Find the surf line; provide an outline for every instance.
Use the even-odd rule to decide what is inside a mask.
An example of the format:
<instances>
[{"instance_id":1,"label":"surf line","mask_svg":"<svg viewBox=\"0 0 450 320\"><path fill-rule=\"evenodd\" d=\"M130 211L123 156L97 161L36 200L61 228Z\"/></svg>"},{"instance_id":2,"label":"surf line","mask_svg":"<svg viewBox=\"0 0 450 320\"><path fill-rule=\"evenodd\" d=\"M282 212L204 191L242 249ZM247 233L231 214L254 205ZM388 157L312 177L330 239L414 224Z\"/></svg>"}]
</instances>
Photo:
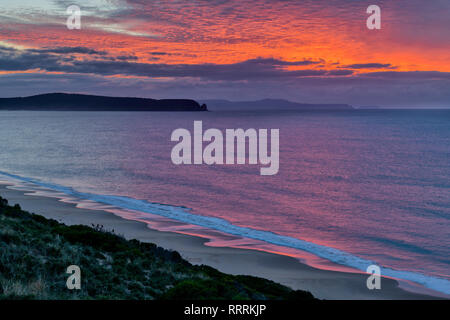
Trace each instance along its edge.
<instances>
[{"instance_id":1,"label":"surf line","mask_svg":"<svg viewBox=\"0 0 450 320\"><path fill-rule=\"evenodd\" d=\"M212 165L234 164L243 165L247 163L251 165L255 165L259 164L267 167L260 167L260 175L276 175L279 170L279 129L270 129L270 156L268 153L268 129L261 129L257 130L252 128L246 130L242 129L225 129L225 136L221 130L213 128L208 129L203 133L203 125L202 121L194 121L194 129L193 138L189 130L182 128L175 129L171 135L171 142L179 142L172 148L171 155L172 163L176 165L199 165L203 164ZM210 142L204 148L203 147L203 142ZM193 156L192 153L192 145L193 147Z\"/></svg>"}]
</instances>

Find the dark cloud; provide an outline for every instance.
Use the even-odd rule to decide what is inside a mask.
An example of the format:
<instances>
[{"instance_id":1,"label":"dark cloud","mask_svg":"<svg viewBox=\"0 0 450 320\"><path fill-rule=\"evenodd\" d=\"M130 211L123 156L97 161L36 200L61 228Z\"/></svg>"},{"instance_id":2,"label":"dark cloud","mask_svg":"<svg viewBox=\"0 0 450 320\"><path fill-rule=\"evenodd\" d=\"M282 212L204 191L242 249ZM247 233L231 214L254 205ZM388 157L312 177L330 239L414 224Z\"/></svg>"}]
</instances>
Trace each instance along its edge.
<instances>
[{"instance_id":1,"label":"dark cloud","mask_svg":"<svg viewBox=\"0 0 450 320\"><path fill-rule=\"evenodd\" d=\"M332 70L328 72L328 75L335 76L345 76L352 75L354 72L351 70Z\"/></svg>"},{"instance_id":2,"label":"dark cloud","mask_svg":"<svg viewBox=\"0 0 450 320\"><path fill-rule=\"evenodd\" d=\"M138 57L133 55L122 55L124 56L119 56L115 57L115 59L123 61L138 60Z\"/></svg>"},{"instance_id":3,"label":"dark cloud","mask_svg":"<svg viewBox=\"0 0 450 320\"><path fill-rule=\"evenodd\" d=\"M325 61L321 60L317 61L309 60L295 61L291 62L270 58L259 58L257 59L253 59L246 61L249 63L259 65L283 66L297 66L316 65Z\"/></svg>"},{"instance_id":4,"label":"dark cloud","mask_svg":"<svg viewBox=\"0 0 450 320\"><path fill-rule=\"evenodd\" d=\"M32 69L40 69L44 71L104 75L127 75L149 77L182 77L201 78L209 80L226 80L230 81L243 80L255 80L274 79L321 76L342 76L351 75L353 71L347 70L331 71L319 69L292 70L285 70L289 66L305 66L316 65L322 61L305 60L289 62L270 58L260 58L232 64L177 64L143 63L135 62L129 60L136 60L134 56L129 57L125 56L80 60L63 54L55 55L58 50L65 53L76 51L72 50L58 49L30 50L0 51L0 70L17 71L24 71Z\"/></svg>"},{"instance_id":5,"label":"dark cloud","mask_svg":"<svg viewBox=\"0 0 450 320\"><path fill-rule=\"evenodd\" d=\"M395 68L397 67L393 67L391 64L373 63L366 63L364 64L354 64L342 66L342 68L353 69L375 69L388 68L390 69Z\"/></svg>"},{"instance_id":6,"label":"dark cloud","mask_svg":"<svg viewBox=\"0 0 450 320\"><path fill-rule=\"evenodd\" d=\"M18 50L6 47L0 47L0 71L23 71L35 69L40 69L42 65L53 66L63 62L59 57L50 54L44 53L35 53L30 51L26 51L20 52Z\"/></svg>"},{"instance_id":7,"label":"dark cloud","mask_svg":"<svg viewBox=\"0 0 450 320\"><path fill-rule=\"evenodd\" d=\"M317 69L293 70L287 70L282 67L291 66L303 66L317 63L312 61L307 61L289 62L273 59L254 59L232 64L173 64L141 63L131 62L95 60L87 61L75 61L71 64L67 64L54 66L47 66L47 70L52 71L61 71L71 73L89 73L101 75L130 75L148 77L185 77L200 78L210 80L226 80L230 81L243 80L257 80L290 78L334 75L337 76L350 75L353 71L332 71Z\"/></svg>"},{"instance_id":8,"label":"dark cloud","mask_svg":"<svg viewBox=\"0 0 450 320\"><path fill-rule=\"evenodd\" d=\"M105 51L99 51L85 47L57 47L55 48L51 48L33 49L29 49L28 52L37 53L45 53L64 54L78 54L99 55L105 55L108 53Z\"/></svg>"},{"instance_id":9,"label":"dark cloud","mask_svg":"<svg viewBox=\"0 0 450 320\"><path fill-rule=\"evenodd\" d=\"M370 68L377 68L390 66L390 64L380 64L376 63L345 66L347 69L329 70L319 68L291 70L285 68L293 66L318 66L324 61L320 60L285 61L272 58L258 58L232 64L181 64L143 63L137 62L137 56L131 55L113 57L105 55L96 56L100 52L81 47L66 47L23 50L19 50L6 47L0 47L0 71L22 71L40 69L45 71L84 74L91 74L103 76L122 75L156 78L164 77L169 78L197 78L216 81L238 81L242 80L265 81L272 79L285 80L300 78L323 77L346 77L350 76L355 79L368 78L397 79L426 79L430 80L437 79L450 79L450 73L434 71L412 71L408 72L390 71L384 71L355 74L351 69ZM73 57L73 53L93 54L89 59L80 60Z\"/></svg>"}]
</instances>

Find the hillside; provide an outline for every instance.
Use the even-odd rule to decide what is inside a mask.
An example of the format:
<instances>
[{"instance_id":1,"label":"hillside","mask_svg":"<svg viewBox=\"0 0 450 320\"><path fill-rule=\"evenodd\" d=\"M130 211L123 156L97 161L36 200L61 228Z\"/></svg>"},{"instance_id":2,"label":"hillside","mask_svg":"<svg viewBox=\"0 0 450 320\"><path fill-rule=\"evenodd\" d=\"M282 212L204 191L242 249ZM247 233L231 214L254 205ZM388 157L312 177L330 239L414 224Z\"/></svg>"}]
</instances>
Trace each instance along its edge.
<instances>
[{"instance_id":1,"label":"hillside","mask_svg":"<svg viewBox=\"0 0 450 320\"><path fill-rule=\"evenodd\" d=\"M9 206L7 200L0 197L0 299L138 299L187 300L208 299L308 300L315 299L309 292L294 290L269 280L255 277L227 275L207 266L195 266L181 258L180 253L166 250L155 245L134 240L128 241L118 235L104 230L102 226L67 226L56 221L23 211L19 205ZM68 290L66 286L67 275L66 268L70 265L78 265L81 269L81 290Z\"/></svg>"}]
</instances>

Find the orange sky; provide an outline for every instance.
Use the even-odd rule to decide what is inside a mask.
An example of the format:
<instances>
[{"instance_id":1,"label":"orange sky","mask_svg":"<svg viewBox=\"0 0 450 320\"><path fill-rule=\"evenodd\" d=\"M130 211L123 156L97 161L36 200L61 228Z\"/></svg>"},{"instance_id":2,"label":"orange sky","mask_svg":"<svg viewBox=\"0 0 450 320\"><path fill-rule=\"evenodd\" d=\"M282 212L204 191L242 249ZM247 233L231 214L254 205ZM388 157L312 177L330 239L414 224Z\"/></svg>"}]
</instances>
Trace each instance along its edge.
<instances>
[{"instance_id":1,"label":"orange sky","mask_svg":"<svg viewBox=\"0 0 450 320\"><path fill-rule=\"evenodd\" d=\"M277 1L265 0L238 1L234 0L151 1L135 0L83 0L70 2L82 8L82 30L67 30L65 23L67 18L65 1L33 0L17 0L16 4L9 4L0 10L0 46L18 49L16 55L26 52L26 57L43 53L29 50L46 50L56 48L82 47L91 49L102 54L79 52L63 53L70 57L57 63L67 66L76 62L115 60L122 63L115 73L113 64L106 76L140 77L145 76L151 79L172 78L172 75L128 73L124 63L152 65L231 65L255 59L271 59L288 63L274 64L273 69L289 71L300 70L321 70L320 76L336 77L331 71L349 70L340 77L351 77L377 72L435 71L441 73L438 78L449 78L445 73L450 72L450 6L448 1L437 1L425 4L420 0L400 1L374 1L381 7L382 19L382 30L368 30L366 25L368 1L336 0ZM75 69L48 67L44 63L40 70L48 72L80 73L80 68ZM0 70L2 74L24 73L27 69L23 62L15 69L10 65ZM183 77L198 78L198 74L182 73ZM34 63L28 70L34 70L40 67ZM302 61L316 62L307 64L294 64ZM61 51L48 54L62 56ZM177 71L174 77L181 77Z\"/></svg>"}]
</instances>

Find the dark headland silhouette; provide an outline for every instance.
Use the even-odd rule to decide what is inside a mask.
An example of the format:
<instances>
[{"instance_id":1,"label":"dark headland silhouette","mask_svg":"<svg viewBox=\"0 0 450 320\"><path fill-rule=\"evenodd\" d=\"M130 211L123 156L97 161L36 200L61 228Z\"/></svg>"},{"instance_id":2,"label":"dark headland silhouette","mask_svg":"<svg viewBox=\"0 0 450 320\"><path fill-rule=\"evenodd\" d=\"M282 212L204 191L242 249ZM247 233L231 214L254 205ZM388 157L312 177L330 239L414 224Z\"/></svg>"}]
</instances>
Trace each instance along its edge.
<instances>
[{"instance_id":1,"label":"dark headland silhouette","mask_svg":"<svg viewBox=\"0 0 450 320\"><path fill-rule=\"evenodd\" d=\"M207 107L205 104L201 105L196 101L187 99L164 99L160 100L143 98L113 97L90 95L60 93L50 93L26 97L6 98L0 98L0 110L25 110L56 111L207 111Z\"/></svg>"}]
</instances>

